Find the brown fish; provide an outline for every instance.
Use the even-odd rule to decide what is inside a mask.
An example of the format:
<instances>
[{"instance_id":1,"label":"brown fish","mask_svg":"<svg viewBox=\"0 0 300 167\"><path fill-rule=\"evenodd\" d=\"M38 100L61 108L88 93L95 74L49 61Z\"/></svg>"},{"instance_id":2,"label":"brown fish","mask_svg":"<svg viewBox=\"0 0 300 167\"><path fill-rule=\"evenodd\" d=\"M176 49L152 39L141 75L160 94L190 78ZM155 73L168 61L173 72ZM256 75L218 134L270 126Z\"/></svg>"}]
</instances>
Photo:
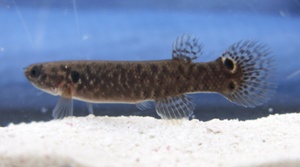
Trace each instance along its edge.
<instances>
[{"instance_id":1,"label":"brown fish","mask_svg":"<svg viewBox=\"0 0 300 167\"><path fill-rule=\"evenodd\" d=\"M61 97L53 111L53 117L58 118L73 115L73 108L72 99L75 99L91 103L135 103L139 104L139 108L147 107L147 103L143 103L143 101L154 100L157 113L164 119L189 119L193 116L194 104L185 94L208 92L213 92L221 94L232 102L245 107L254 107L262 104L268 100L271 94L275 92L276 85L274 82L274 62L265 46L256 42L250 41L238 42L229 47L222 55L222 56L211 62L193 62L202 52L202 45L198 43L198 39L184 34L173 43L172 59L166 60L148 61L63 61L33 64L26 68L25 73L28 80L37 88L54 95L60 95ZM90 112L92 112L91 105Z\"/></svg>"}]
</instances>

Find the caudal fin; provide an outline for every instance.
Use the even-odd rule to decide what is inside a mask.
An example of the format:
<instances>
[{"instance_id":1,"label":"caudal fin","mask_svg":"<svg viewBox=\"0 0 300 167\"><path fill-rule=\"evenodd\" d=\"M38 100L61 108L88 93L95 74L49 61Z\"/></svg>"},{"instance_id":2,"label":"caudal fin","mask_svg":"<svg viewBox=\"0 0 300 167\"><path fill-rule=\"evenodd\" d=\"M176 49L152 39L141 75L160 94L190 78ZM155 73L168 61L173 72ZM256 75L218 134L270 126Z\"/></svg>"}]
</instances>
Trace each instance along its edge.
<instances>
[{"instance_id":1,"label":"caudal fin","mask_svg":"<svg viewBox=\"0 0 300 167\"><path fill-rule=\"evenodd\" d=\"M235 103L242 106L247 107L253 107L261 105L270 99L270 97L274 94L277 87L275 80L275 69L274 58L270 55L270 51L266 47L265 45L252 41L242 41L234 44L229 47L222 55L222 59L225 60L228 58L232 60L241 70L242 75L240 83L238 88L233 91L229 93L228 92L223 94L226 98Z\"/></svg>"}]
</instances>

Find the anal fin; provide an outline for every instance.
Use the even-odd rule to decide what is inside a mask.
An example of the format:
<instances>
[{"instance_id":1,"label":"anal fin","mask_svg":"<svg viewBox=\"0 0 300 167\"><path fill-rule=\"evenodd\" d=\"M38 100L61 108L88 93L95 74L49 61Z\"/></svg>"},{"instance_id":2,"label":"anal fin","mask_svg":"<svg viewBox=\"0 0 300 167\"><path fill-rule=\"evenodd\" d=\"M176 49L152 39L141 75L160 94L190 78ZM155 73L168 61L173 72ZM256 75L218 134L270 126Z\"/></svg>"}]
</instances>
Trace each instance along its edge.
<instances>
[{"instance_id":1,"label":"anal fin","mask_svg":"<svg viewBox=\"0 0 300 167\"><path fill-rule=\"evenodd\" d=\"M195 106L191 100L191 99L185 96L185 95L181 95L179 96L171 97L160 100L156 100L155 103L155 105L157 113L162 119L171 120L187 119L188 120L193 118L194 116L193 112L195 108Z\"/></svg>"}]
</instances>

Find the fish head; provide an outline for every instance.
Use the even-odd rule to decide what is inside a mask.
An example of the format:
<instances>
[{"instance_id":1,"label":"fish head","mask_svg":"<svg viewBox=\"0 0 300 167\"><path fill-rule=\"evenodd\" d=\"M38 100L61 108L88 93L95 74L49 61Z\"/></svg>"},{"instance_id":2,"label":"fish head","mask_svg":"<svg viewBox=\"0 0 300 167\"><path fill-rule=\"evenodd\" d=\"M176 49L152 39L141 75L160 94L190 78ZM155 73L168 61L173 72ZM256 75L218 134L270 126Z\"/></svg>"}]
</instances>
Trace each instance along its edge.
<instances>
[{"instance_id":1,"label":"fish head","mask_svg":"<svg viewBox=\"0 0 300 167\"><path fill-rule=\"evenodd\" d=\"M27 67L24 72L27 79L37 88L43 91L53 95L60 95L63 90L64 84L64 80L65 72L57 70L57 67L52 63L41 63L37 64L33 64Z\"/></svg>"}]
</instances>

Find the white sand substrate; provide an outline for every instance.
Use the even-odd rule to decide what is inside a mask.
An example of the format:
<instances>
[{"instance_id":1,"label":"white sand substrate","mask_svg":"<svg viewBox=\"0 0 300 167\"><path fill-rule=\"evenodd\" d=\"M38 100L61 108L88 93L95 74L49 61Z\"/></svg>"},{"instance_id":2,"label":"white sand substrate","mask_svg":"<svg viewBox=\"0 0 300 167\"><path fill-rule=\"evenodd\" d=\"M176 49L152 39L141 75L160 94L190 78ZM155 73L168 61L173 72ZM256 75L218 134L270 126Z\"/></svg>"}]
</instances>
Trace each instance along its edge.
<instances>
[{"instance_id":1,"label":"white sand substrate","mask_svg":"<svg viewBox=\"0 0 300 167\"><path fill-rule=\"evenodd\" d=\"M186 121L179 123L174 123L149 117L96 117L91 115L86 117L71 117L60 120L55 120L48 122L34 122L27 124L10 125L7 127L0 128L0 166L26 167L41 166L80 167L117 166L193 166L197 167L202 166L261 166L265 167L274 166L300 166L300 114L296 114L275 115L255 120L244 121L234 120L221 120L215 119L210 121L204 122L198 120Z\"/></svg>"}]
</instances>

